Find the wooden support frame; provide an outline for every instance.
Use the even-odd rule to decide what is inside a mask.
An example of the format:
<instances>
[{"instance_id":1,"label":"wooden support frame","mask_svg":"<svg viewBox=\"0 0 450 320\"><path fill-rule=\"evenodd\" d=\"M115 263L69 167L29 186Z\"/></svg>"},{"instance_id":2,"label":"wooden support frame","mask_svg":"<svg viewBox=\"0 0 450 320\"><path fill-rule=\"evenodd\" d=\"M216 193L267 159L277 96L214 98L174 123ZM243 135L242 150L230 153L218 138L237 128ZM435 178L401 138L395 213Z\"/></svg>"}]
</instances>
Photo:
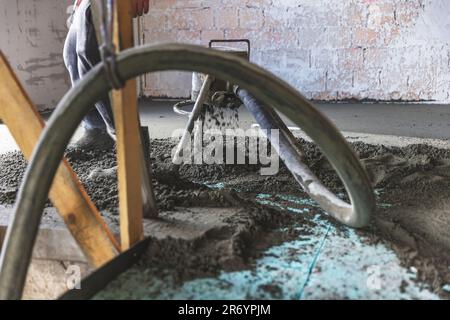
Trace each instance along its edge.
<instances>
[{"instance_id":1,"label":"wooden support frame","mask_svg":"<svg viewBox=\"0 0 450 320\"><path fill-rule=\"evenodd\" d=\"M141 166L142 166L140 153L141 144L139 115L137 101L137 85L136 80L128 80L123 90L115 90L112 95L113 99L113 109L115 121L117 140L118 174L121 242L121 247L123 251L128 249L135 244L144 239L143 222L143 203L141 191ZM115 2L114 41L115 46L119 50L123 50L134 46L132 5L132 1L126 1L120 0Z\"/></svg>"},{"instance_id":2,"label":"wooden support frame","mask_svg":"<svg viewBox=\"0 0 450 320\"><path fill-rule=\"evenodd\" d=\"M120 213L121 245L117 242L84 189L68 162L64 158L58 170L50 192L50 198L88 259L94 266L99 267L117 256L118 252L125 251L144 238L143 221L143 199L141 185L143 163L141 146L140 123L137 101L137 80L129 80L123 89L112 91L112 104L116 124ZM43 121L3 55L0 53L0 118L7 126L27 159L30 158L44 127ZM118 49L126 49L134 46L133 27L133 19L131 1L115 1L115 13L113 41ZM154 206L151 211L156 211Z\"/></svg>"},{"instance_id":3,"label":"wooden support frame","mask_svg":"<svg viewBox=\"0 0 450 320\"><path fill-rule=\"evenodd\" d=\"M64 159L59 168L50 193L50 198L84 253L94 266L101 266L118 255L119 245L84 189L68 162ZM23 153L26 159L30 158L44 127L44 123L38 112L18 80L3 54L0 51L0 118L7 126Z\"/></svg>"}]
</instances>

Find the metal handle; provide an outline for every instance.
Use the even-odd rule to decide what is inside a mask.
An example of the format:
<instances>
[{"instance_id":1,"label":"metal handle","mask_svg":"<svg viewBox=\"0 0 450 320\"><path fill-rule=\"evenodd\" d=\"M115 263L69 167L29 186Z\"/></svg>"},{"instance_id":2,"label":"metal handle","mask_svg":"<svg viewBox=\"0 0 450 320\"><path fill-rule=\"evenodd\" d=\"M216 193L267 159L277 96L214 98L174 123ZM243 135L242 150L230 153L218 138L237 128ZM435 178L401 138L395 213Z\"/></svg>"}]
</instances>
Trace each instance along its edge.
<instances>
[{"instance_id":1,"label":"metal handle","mask_svg":"<svg viewBox=\"0 0 450 320\"><path fill-rule=\"evenodd\" d=\"M249 39L225 39L221 40L215 39L209 42L209 48L213 48L213 44L216 43L246 43L247 45L247 53L250 60L251 50L251 43Z\"/></svg>"}]
</instances>

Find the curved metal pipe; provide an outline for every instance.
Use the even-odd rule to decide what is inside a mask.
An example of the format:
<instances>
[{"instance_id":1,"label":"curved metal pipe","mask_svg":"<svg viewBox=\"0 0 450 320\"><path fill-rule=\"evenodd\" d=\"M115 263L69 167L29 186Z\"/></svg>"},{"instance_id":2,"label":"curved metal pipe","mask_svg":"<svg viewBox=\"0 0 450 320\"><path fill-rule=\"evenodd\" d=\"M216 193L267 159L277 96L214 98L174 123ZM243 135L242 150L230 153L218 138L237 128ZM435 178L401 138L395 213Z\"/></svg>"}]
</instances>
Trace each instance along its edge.
<instances>
[{"instance_id":1,"label":"curved metal pipe","mask_svg":"<svg viewBox=\"0 0 450 320\"><path fill-rule=\"evenodd\" d=\"M325 117L292 87L269 72L235 56L198 46L174 44L134 48L121 52L117 58L118 71L123 79L129 79L145 73L170 70L178 70L202 72L238 85L248 90L263 103L271 106L284 114L309 135L330 161L343 181L358 217L349 217L348 224L359 228L367 223L374 208L374 196L367 175L344 138L330 121ZM92 69L90 73L64 96L46 126L32 157L19 192L12 222L9 226L3 251L0 258L0 299L20 299L22 294L27 271L43 210L54 176L63 156L65 148L85 114L98 99L111 89L105 76L102 63Z\"/></svg>"}]
</instances>

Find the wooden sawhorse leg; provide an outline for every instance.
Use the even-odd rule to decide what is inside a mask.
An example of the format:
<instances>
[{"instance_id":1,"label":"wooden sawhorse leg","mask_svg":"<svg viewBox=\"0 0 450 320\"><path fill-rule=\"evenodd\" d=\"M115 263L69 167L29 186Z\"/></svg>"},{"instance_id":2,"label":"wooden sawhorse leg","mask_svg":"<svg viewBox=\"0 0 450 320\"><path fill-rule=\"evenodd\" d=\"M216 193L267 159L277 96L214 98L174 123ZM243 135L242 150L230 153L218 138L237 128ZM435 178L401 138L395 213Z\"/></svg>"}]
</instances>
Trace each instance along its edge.
<instances>
[{"instance_id":1,"label":"wooden sawhorse leg","mask_svg":"<svg viewBox=\"0 0 450 320\"><path fill-rule=\"evenodd\" d=\"M93 265L99 267L114 258L118 253L119 245L103 220L95 206L90 199L68 162L64 159L59 168L50 192L50 199L55 206L82 250ZM36 109L18 80L2 53L0 51L0 118L7 126L23 153L26 159L30 158L44 127L44 123Z\"/></svg>"},{"instance_id":2,"label":"wooden sawhorse leg","mask_svg":"<svg viewBox=\"0 0 450 320\"><path fill-rule=\"evenodd\" d=\"M139 112L137 102L137 89L136 80L129 80L123 89L113 91L113 109L115 121L117 140L118 174L120 210L121 238L121 244L122 250L126 250L144 238L143 225L143 199L141 191L142 181L146 178L143 174L144 162L141 144ZM115 45L120 51L134 46L132 9L131 5L133 1L115 1L114 41ZM156 216L156 209L154 195L152 190L151 183L146 182L148 193L145 195L149 201L147 204L148 210L154 211L149 215Z\"/></svg>"}]
</instances>

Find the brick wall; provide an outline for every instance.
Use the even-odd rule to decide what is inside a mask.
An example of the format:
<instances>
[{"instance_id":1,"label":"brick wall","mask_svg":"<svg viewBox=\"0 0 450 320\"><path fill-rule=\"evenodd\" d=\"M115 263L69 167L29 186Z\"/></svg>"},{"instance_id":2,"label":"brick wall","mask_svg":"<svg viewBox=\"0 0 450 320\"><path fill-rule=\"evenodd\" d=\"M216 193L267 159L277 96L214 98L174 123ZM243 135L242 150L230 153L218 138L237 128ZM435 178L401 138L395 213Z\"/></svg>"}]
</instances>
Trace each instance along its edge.
<instances>
[{"instance_id":1,"label":"brick wall","mask_svg":"<svg viewBox=\"0 0 450 320\"><path fill-rule=\"evenodd\" d=\"M30 97L40 110L53 108L70 86L68 74L64 66L62 54L64 41L67 33L66 21L68 17L67 10L69 5L73 3L73 0L56 1L52 0L24 0L18 1L0 0L0 46Z\"/></svg>"},{"instance_id":2,"label":"brick wall","mask_svg":"<svg viewBox=\"0 0 450 320\"><path fill-rule=\"evenodd\" d=\"M446 0L245 0L152 0L151 14L141 21L143 43L179 42L205 44L212 38L249 38L253 44L252 61L270 70L294 86L309 98L320 100L370 99L379 100L431 100L445 102L449 100L450 66L450 53L448 44L450 5ZM184 97L189 95L190 85L190 74L176 72L147 75L144 82L143 93L150 96Z\"/></svg>"}]
</instances>

